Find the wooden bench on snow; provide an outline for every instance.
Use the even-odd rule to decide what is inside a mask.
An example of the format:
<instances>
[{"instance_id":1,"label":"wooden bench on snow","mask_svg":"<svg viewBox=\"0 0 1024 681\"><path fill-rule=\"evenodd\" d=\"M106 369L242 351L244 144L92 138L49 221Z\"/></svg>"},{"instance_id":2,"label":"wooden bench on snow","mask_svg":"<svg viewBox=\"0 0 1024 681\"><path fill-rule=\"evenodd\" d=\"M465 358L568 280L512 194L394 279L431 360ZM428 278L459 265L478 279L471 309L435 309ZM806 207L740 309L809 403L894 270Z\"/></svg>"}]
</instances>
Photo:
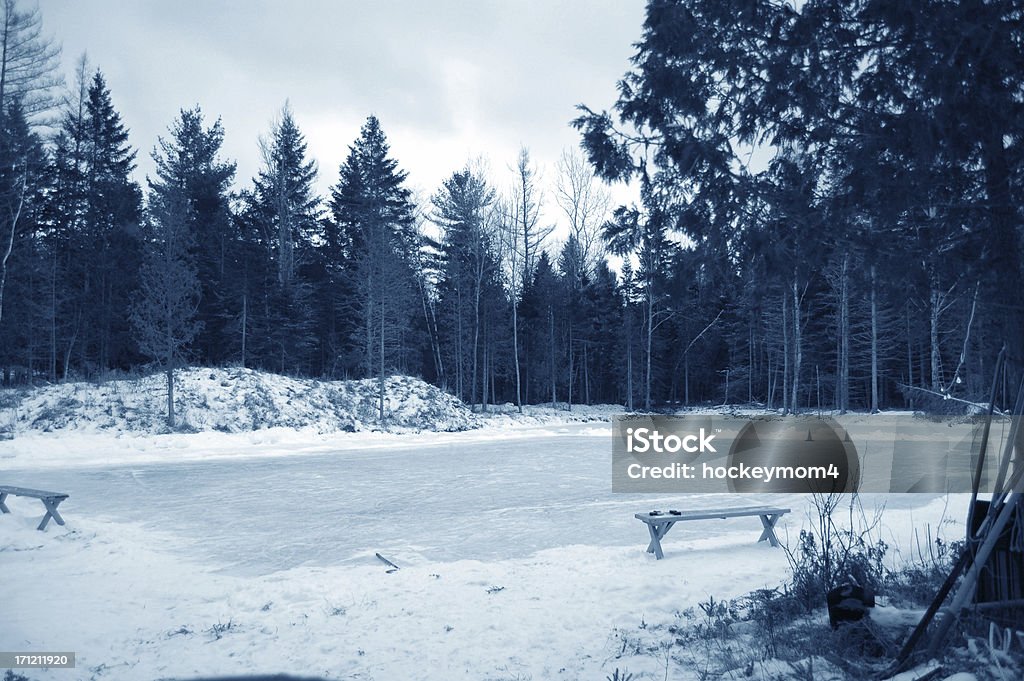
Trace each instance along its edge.
<instances>
[{"instance_id":1,"label":"wooden bench on snow","mask_svg":"<svg viewBox=\"0 0 1024 681\"><path fill-rule=\"evenodd\" d=\"M10 512L5 502L9 495L29 497L40 499L46 508L47 512L36 529L43 531L52 517L57 524L63 526L65 522L56 509L62 501L68 498L68 494L11 486L0 486L0 513L6 514Z\"/></svg>"},{"instance_id":2,"label":"wooden bench on snow","mask_svg":"<svg viewBox=\"0 0 1024 681\"><path fill-rule=\"evenodd\" d=\"M763 530L758 542L767 540L773 547L780 545L774 531L774 527L780 517L791 510L781 508L757 506L755 507L738 507L684 511L654 511L647 513L636 513L635 517L647 524L651 540L647 552L655 554L658 560L664 557L661 545L661 540L674 524L681 521L713 519L722 519L745 516L759 516L762 522Z\"/></svg>"}]
</instances>

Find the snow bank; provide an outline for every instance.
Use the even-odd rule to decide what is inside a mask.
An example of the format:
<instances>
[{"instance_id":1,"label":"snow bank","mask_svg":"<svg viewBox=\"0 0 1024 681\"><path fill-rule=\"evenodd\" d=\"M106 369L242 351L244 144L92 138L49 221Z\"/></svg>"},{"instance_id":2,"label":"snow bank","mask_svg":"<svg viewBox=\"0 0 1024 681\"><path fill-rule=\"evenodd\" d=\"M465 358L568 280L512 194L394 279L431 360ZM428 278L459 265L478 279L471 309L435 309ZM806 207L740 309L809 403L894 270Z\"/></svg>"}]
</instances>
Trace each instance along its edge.
<instances>
[{"instance_id":1,"label":"snow bank","mask_svg":"<svg viewBox=\"0 0 1024 681\"><path fill-rule=\"evenodd\" d=\"M754 589L776 587L788 577L785 552L753 541L749 526L708 538L694 531L687 540L673 539L676 554L660 561L644 551L643 530L629 546L576 544L557 546L517 559L429 561L411 546L371 547L344 564L303 566L251 576L239 575L195 556L200 536L183 536L135 523L68 515L68 525L37 533L35 504L21 503L0 521L0 559L4 566L4 617L0 619L0 641L15 650L75 650L76 670L26 670L33 681L80 679L135 681L283 672L337 679L559 679L589 681L633 673L633 679L701 679L701 651L679 647L676 631L700 617L699 603L734 599ZM920 507L887 510L883 531L904 551L911 551L915 526L948 526L946 501L937 499ZM792 669L780 664L774 674L769 659L749 679L793 679ZM809 509L802 506L787 518L794 536L813 519L800 519ZM373 554L380 549L402 569L392 573ZM183 503L182 514L203 514L202 504ZM815 678L842 678L819 674L828 665L815 657ZM958 518L965 512L966 498L952 499ZM827 627L823 610L817 623ZM961 522L950 533L962 533Z\"/></svg>"},{"instance_id":2,"label":"snow bank","mask_svg":"<svg viewBox=\"0 0 1024 681\"><path fill-rule=\"evenodd\" d=\"M378 384L377 380L327 381L293 378L241 368L192 368L176 372L175 403L182 431L246 432L278 427L322 432L378 430L401 431L460 431L475 427L479 420L460 400L419 379L395 375L385 380L385 423L378 423ZM27 390L5 391L0 395L0 432L19 434L34 432L58 433L117 432L165 433L166 383L162 373L141 378L114 380L102 383L78 382L64 383Z\"/></svg>"},{"instance_id":3,"label":"snow bank","mask_svg":"<svg viewBox=\"0 0 1024 681\"><path fill-rule=\"evenodd\" d=\"M378 431L405 433L424 431L455 432L483 427L504 428L519 425L537 425L603 421L624 410L620 405L570 406L565 404L525 406L521 415L513 404L491 405L486 412L475 412L459 399L419 379L406 376L392 376L385 380L385 419L382 425L378 418L378 380L329 381L295 378L241 368L188 368L175 373L175 405L181 432L238 433L280 428L319 433ZM0 438L35 434L166 434L166 385L163 373L143 377L94 382L70 382L29 389L0 390Z\"/></svg>"},{"instance_id":4,"label":"snow bank","mask_svg":"<svg viewBox=\"0 0 1024 681\"><path fill-rule=\"evenodd\" d=\"M512 402L501 405L488 405L488 411L477 415L485 419L487 426L500 428L521 425L553 425L571 423L609 422L612 416L626 413L622 405L609 404L595 405L570 405L564 403L533 405L524 405L522 413L519 413L517 407Z\"/></svg>"}]
</instances>

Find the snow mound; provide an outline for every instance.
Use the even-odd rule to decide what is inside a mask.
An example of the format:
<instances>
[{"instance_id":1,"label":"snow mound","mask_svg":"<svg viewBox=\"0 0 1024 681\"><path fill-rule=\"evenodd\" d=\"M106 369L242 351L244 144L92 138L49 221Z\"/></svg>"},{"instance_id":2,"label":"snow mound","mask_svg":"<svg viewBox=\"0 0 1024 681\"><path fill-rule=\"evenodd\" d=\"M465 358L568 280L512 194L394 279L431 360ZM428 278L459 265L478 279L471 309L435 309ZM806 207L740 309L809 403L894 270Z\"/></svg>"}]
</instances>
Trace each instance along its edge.
<instances>
[{"instance_id":1,"label":"snow mound","mask_svg":"<svg viewBox=\"0 0 1024 681\"><path fill-rule=\"evenodd\" d=\"M189 368L175 372L175 405L179 430L194 431L244 432L279 427L324 432L382 430L397 432L428 430L452 432L479 427L479 418L458 399L421 380L401 375L385 379L384 422L378 421L378 381L374 379L350 381L327 381L295 378L240 368ZM156 373L147 377L107 381L102 383L74 382L0 393L0 431L9 435L26 432L167 432L165 375Z\"/></svg>"}]
</instances>

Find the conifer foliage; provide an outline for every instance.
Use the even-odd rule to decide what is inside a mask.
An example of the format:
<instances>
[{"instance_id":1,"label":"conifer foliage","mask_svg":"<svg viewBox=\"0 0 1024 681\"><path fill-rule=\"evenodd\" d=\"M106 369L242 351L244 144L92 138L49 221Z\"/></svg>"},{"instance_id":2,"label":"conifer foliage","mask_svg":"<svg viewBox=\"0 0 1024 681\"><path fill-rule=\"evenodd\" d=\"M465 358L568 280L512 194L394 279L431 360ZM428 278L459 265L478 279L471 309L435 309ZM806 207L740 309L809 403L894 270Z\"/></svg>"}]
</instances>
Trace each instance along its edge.
<instances>
[{"instance_id":1,"label":"conifer foliage","mask_svg":"<svg viewBox=\"0 0 1024 681\"><path fill-rule=\"evenodd\" d=\"M117 85L82 59L62 104L57 106L56 50L41 34L41 13L1 0L0 55L0 367L5 384L104 376L107 372L156 368L168 374L168 420L173 427L173 371L182 364L239 365L299 375L377 380L377 419L388 421L387 375L397 372L422 376L482 411L502 404L616 402L631 410L743 402L780 410L927 408L983 398L998 348L1008 343L1009 386L1024 372L1024 307L1016 295L1024 283L1024 99L1024 15L1012 0L893 0L778 2L771 0L649 0L641 39L607 110L581 105L575 122L584 154L567 150L555 167L545 167L523 146L514 158L468 161L418 198L376 115L356 130L327 197L316 192L318 170L301 127L302 113L285 104L259 142L262 164L251 182L237 182L235 163L223 158L224 126L195 107L181 111L152 153L157 168L144 193L136 181L136 143L117 109ZM605 182L632 181L636 201L613 206ZM40 124L49 112L54 134L43 136Z\"/></svg>"}]
</instances>

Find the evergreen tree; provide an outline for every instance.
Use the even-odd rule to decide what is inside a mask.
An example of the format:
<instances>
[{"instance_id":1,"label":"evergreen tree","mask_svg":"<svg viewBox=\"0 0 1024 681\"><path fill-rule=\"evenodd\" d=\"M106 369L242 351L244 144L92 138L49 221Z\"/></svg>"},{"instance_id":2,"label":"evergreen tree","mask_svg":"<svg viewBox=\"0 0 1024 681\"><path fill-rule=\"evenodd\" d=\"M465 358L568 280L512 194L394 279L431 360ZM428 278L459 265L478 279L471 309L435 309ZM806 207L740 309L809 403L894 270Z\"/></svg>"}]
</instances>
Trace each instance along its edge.
<instances>
[{"instance_id":1,"label":"evergreen tree","mask_svg":"<svg viewBox=\"0 0 1024 681\"><path fill-rule=\"evenodd\" d=\"M13 380L11 367L28 367L29 376L17 376L17 380L31 379L31 373L41 352L41 314L36 308L34 297L45 287L45 254L40 252L41 243L37 236L41 229L40 209L43 203L43 192L47 180L44 153L38 136L31 132L19 105L14 104L0 120L0 365L3 369L3 381L6 385Z\"/></svg>"},{"instance_id":2,"label":"evergreen tree","mask_svg":"<svg viewBox=\"0 0 1024 681\"><path fill-rule=\"evenodd\" d=\"M413 267L418 246L414 226L414 212L409 190L404 186L406 174L389 155L389 147L378 120L372 116L367 119L340 170L340 178L332 193L333 228L340 248L349 251L350 257L345 270L346 287L353 293L351 305L356 323L352 333L355 364L350 367L365 376L376 376L379 382L378 401L378 417L384 422L385 376L391 370L409 371L408 335L416 308L416 282Z\"/></svg>"},{"instance_id":3,"label":"evergreen tree","mask_svg":"<svg viewBox=\"0 0 1024 681\"><path fill-rule=\"evenodd\" d=\"M965 374L976 374L1005 338L1020 353L1024 312L1004 296L1021 282L1020 202L1012 199L1020 189L1021 88L1024 47L1018 39L1024 21L1015 2L805 2L798 7L766 1L654 0L648 4L644 33L611 113L582 107L576 125L595 170L605 179L639 179L647 211L662 210L673 232L709 262L729 263L749 289L769 292L767 297L739 293L729 314L761 321L730 325L728 363L738 361L740 345L748 345L744 370L753 394L754 365L774 365L761 385L762 395L783 395L784 407L804 407L818 387L820 366L834 366L836 402L846 409L856 367L868 367L870 390L861 393L870 409L895 396L896 383L883 380L900 362L888 323L882 291L904 291L904 308L918 310L907 319L905 380L909 390L945 394ZM971 324L1002 329L982 346L967 347ZM863 262L868 276L860 283L847 270L852 262ZM864 309L852 304L854 285L871 301ZM774 156L768 163L748 163L754 150ZM855 343L857 327L870 326L868 343ZM834 319L833 332L819 334L825 316ZM750 350L762 334L761 359Z\"/></svg>"},{"instance_id":4,"label":"evergreen tree","mask_svg":"<svg viewBox=\"0 0 1024 681\"><path fill-rule=\"evenodd\" d=\"M565 301L564 283L546 251L541 251L538 257L532 280L524 292L519 311L522 327L524 353L527 358L525 382L527 401L532 393L538 402L556 403L564 349L563 332Z\"/></svg>"},{"instance_id":5,"label":"evergreen tree","mask_svg":"<svg viewBox=\"0 0 1024 681\"><path fill-rule=\"evenodd\" d=\"M278 283L283 287L291 284L302 261L301 253L309 248L312 240L319 230L319 199L314 195L312 186L317 174L316 161L306 159L306 143L294 120L287 102L282 110L279 121L275 122L270 139L260 142L264 166L254 182L254 198L267 223L267 233L273 235L274 250L272 255L276 263Z\"/></svg>"},{"instance_id":6,"label":"evergreen tree","mask_svg":"<svg viewBox=\"0 0 1024 681\"><path fill-rule=\"evenodd\" d=\"M257 219L276 278L263 284L265 318L263 324L264 363L282 372L295 368L307 374L313 369L312 349L315 343L313 313L310 300L312 289L307 277L318 269L313 255L315 244L320 238L319 201L311 188L317 173L316 162L306 158L306 143L294 120L291 110L286 103L269 139L260 142L264 165L254 183L251 214Z\"/></svg>"},{"instance_id":7,"label":"evergreen tree","mask_svg":"<svg viewBox=\"0 0 1024 681\"><path fill-rule=\"evenodd\" d=\"M59 361L61 375L66 376L73 365L86 374L115 367L126 368L137 360L124 314L140 263L139 224L141 217L141 190L131 176L135 168L135 153L128 141L128 132L115 109L102 72L96 71L90 79L84 57L79 63L77 96L66 105L51 156L50 170L51 182L47 192L46 219L49 227L44 236L50 253L50 313L55 321L50 336L50 376L56 379Z\"/></svg>"},{"instance_id":8,"label":"evergreen tree","mask_svg":"<svg viewBox=\"0 0 1024 681\"><path fill-rule=\"evenodd\" d=\"M30 199L41 174L43 163L41 144L37 136L31 132L21 108L16 102L0 115L0 324L3 320L4 290L15 239L23 228L21 221L26 212L26 200Z\"/></svg>"},{"instance_id":9,"label":"evergreen tree","mask_svg":"<svg viewBox=\"0 0 1024 681\"><path fill-rule=\"evenodd\" d=\"M182 110L171 126L169 138L160 138L152 154L156 165L156 180L150 180L151 190L159 193L180 190L188 207L185 217L191 238L190 247L200 286L200 296L197 317L202 326L195 343L198 356L205 361L217 363L227 360L230 343L229 321L241 310L243 302L234 285L237 280L234 270L233 237L230 215L228 190L235 174L235 164L220 160L224 132L219 120L208 128L204 127L202 111L197 107L190 110Z\"/></svg>"},{"instance_id":10,"label":"evergreen tree","mask_svg":"<svg viewBox=\"0 0 1024 681\"><path fill-rule=\"evenodd\" d=\"M432 198L434 210L430 218L443 229L443 240L441 245L442 277L438 285L438 305L447 353L446 365L454 371L454 393L473 404L484 401L483 390L477 381L483 377L480 367L482 331L490 301L486 296L495 291L493 283L498 267L492 232L494 217L491 213L496 194L479 172L467 168L452 174Z\"/></svg>"},{"instance_id":11,"label":"evergreen tree","mask_svg":"<svg viewBox=\"0 0 1024 681\"><path fill-rule=\"evenodd\" d=\"M128 329L124 314L131 292L135 287L134 274L139 268L138 227L141 215L141 189L130 177L134 170L136 153L128 143L128 132L112 104L110 92L101 72L97 71L90 82L85 110L86 143L85 148L83 230L90 246L84 254L91 270L87 290L81 293L90 300L83 300L91 333L92 355L100 369L129 366L132 360Z\"/></svg>"},{"instance_id":12,"label":"evergreen tree","mask_svg":"<svg viewBox=\"0 0 1024 681\"><path fill-rule=\"evenodd\" d=\"M578 381L577 373L586 378L588 369L587 362L588 357L587 348L590 339L584 325L584 319L597 311L589 308L586 295L591 283L589 274L586 254L575 233L571 233L564 244L558 259L558 268L562 278L564 311L566 374L566 400L571 410L576 394L574 389ZM581 359L583 371L580 373Z\"/></svg>"},{"instance_id":13,"label":"evergreen tree","mask_svg":"<svg viewBox=\"0 0 1024 681\"><path fill-rule=\"evenodd\" d=\"M176 428L174 401L174 371L186 360L188 348L201 327L201 322L196 320L200 291L191 245L189 197L180 185L158 185L153 187L150 197L151 221L146 239L145 254L139 277L139 289L130 307L130 321L141 352L155 361L166 376L167 396L166 420L169 428Z\"/></svg>"}]
</instances>

